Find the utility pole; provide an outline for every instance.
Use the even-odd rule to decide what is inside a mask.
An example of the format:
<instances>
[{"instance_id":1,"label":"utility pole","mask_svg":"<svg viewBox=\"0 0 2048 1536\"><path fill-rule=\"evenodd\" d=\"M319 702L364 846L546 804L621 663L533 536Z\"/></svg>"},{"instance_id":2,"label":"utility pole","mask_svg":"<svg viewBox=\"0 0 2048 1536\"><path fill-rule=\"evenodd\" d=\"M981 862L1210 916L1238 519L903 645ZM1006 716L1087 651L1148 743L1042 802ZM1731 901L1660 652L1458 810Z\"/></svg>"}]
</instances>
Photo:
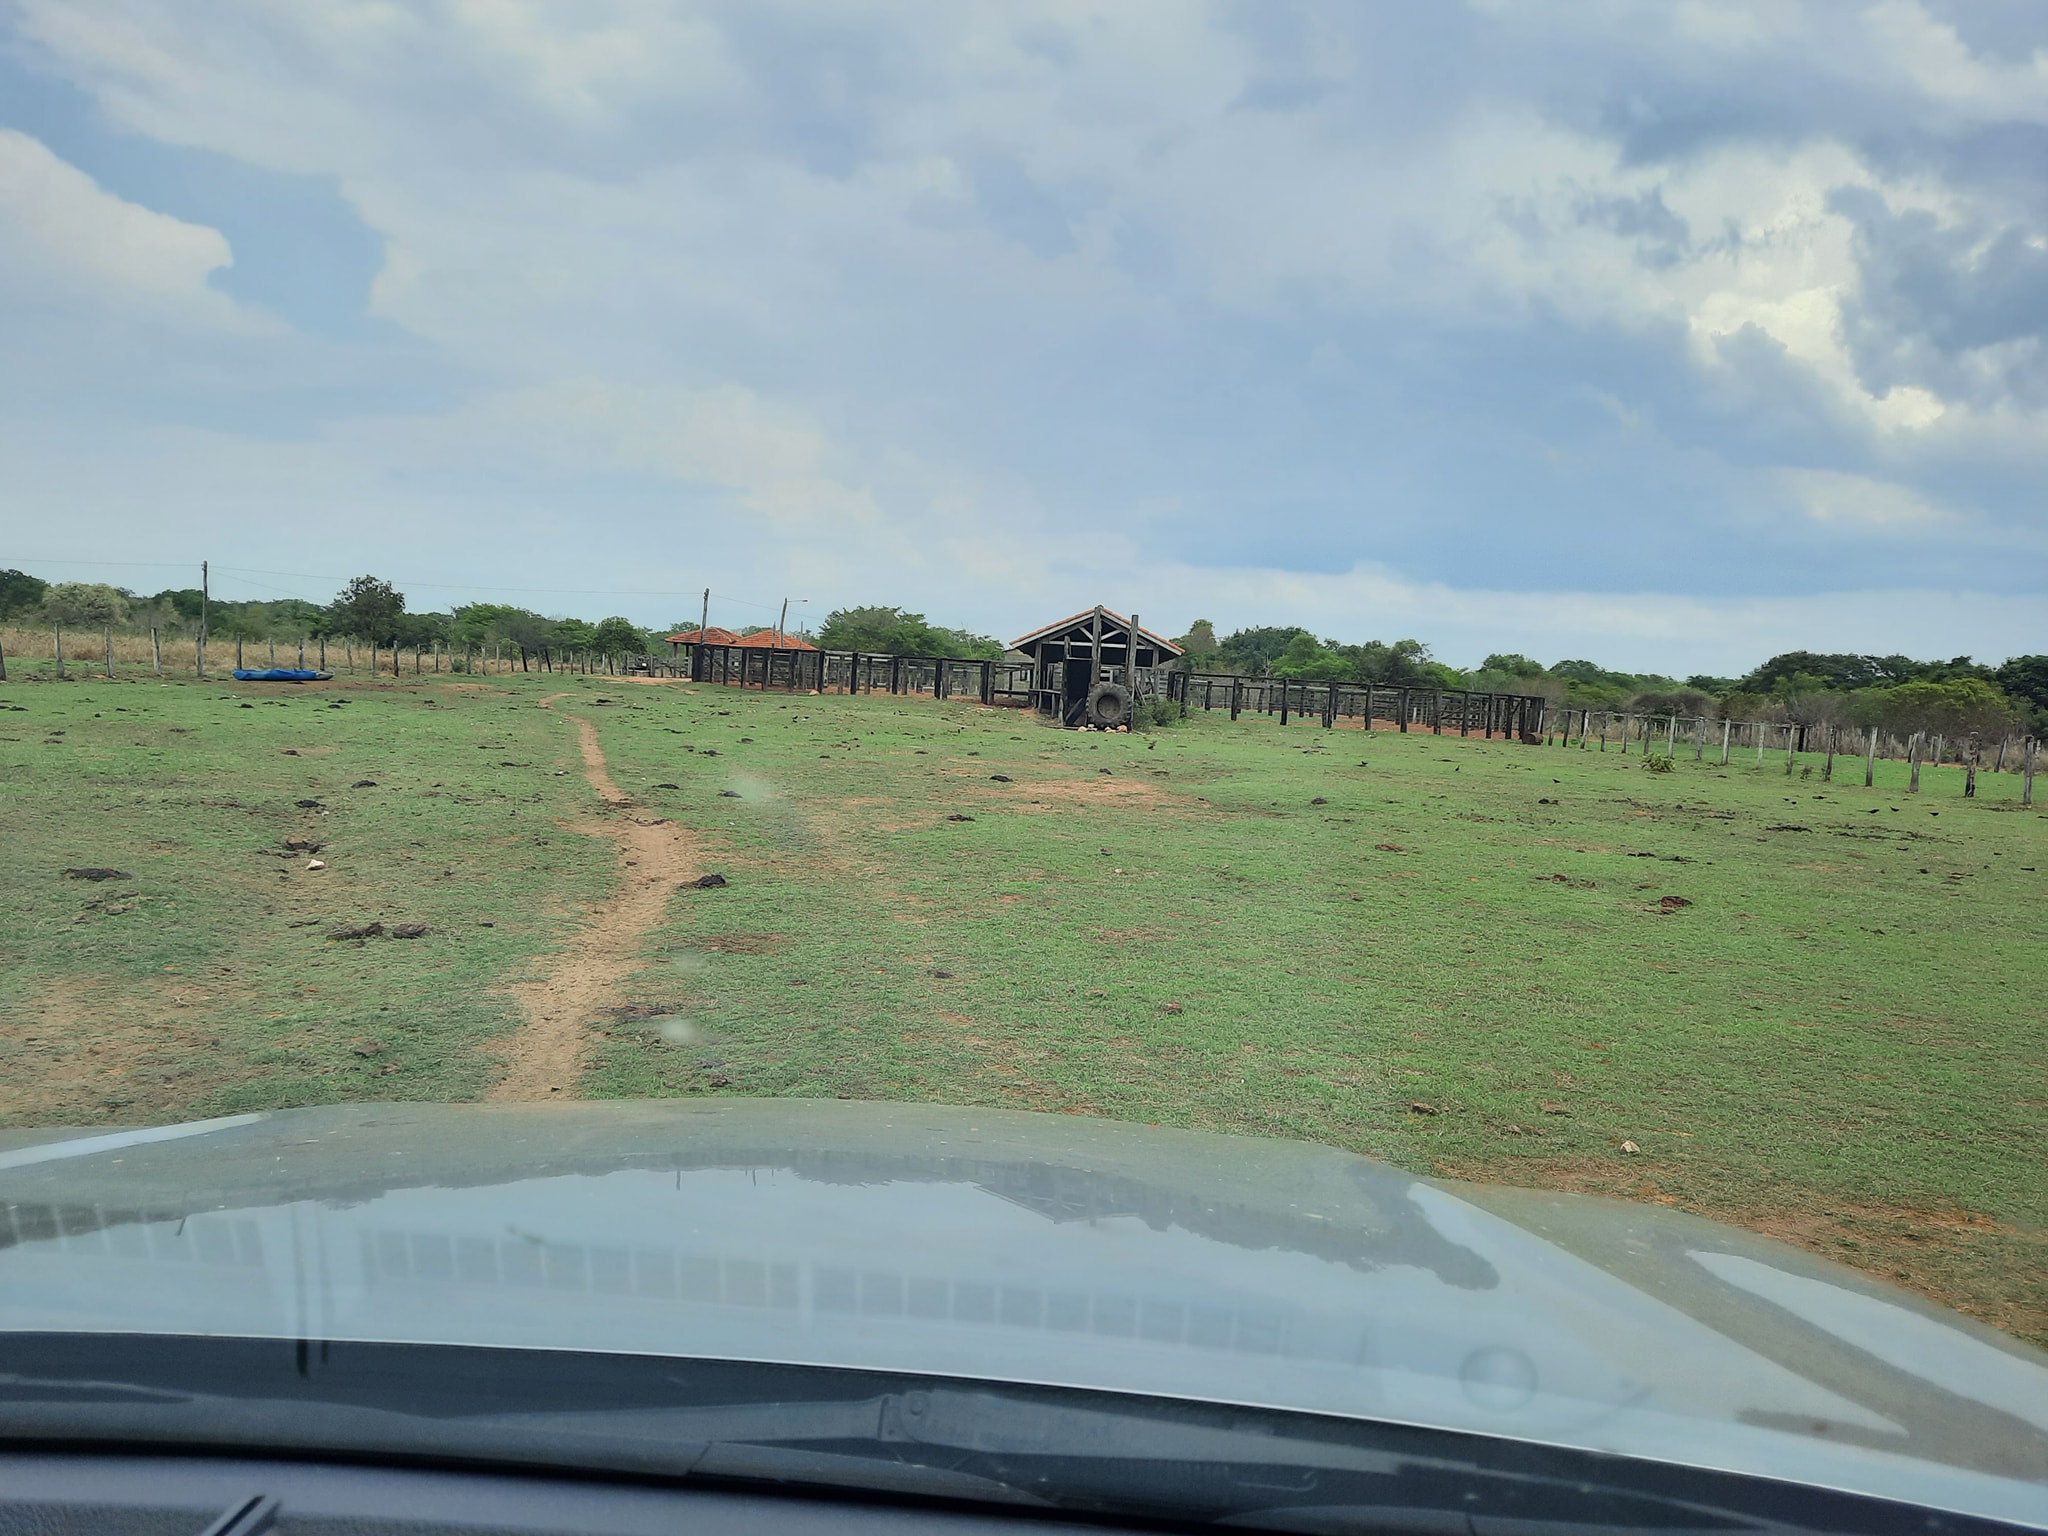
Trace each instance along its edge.
<instances>
[{"instance_id":1,"label":"utility pole","mask_svg":"<svg viewBox=\"0 0 2048 1536\"><path fill-rule=\"evenodd\" d=\"M204 678L205 647L208 634L208 626L210 595L209 561L202 561L202 610L198 641L196 675Z\"/></svg>"},{"instance_id":2,"label":"utility pole","mask_svg":"<svg viewBox=\"0 0 2048 1536\"><path fill-rule=\"evenodd\" d=\"M784 644L784 634L789 600L785 597L782 604L775 633L776 639L776 648L781 649Z\"/></svg>"}]
</instances>

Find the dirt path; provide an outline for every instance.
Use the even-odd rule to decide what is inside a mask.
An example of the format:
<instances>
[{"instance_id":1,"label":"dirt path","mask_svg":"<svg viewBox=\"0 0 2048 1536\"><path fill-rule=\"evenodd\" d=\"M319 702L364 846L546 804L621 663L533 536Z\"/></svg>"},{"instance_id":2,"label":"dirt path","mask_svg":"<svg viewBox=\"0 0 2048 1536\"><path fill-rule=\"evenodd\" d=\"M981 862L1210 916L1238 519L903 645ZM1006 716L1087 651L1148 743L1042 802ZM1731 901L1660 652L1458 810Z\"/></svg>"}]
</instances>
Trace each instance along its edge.
<instances>
[{"instance_id":1,"label":"dirt path","mask_svg":"<svg viewBox=\"0 0 2048 1536\"><path fill-rule=\"evenodd\" d=\"M617 986L639 966L642 940L661 920L668 899L680 882L695 876L697 851L689 831L674 822L634 816L630 800L610 777L595 727L580 717L563 713L577 728L586 778L604 803L604 820L583 830L618 842L625 877L619 891L593 908L576 940L553 958L545 978L515 987L528 1020L506 1045L507 1074L488 1096L494 1101L526 1101L575 1096L589 1023L600 1008L617 1001ZM540 701L546 709L567 695L555 693Z\"/></svg>"}]
</instances>

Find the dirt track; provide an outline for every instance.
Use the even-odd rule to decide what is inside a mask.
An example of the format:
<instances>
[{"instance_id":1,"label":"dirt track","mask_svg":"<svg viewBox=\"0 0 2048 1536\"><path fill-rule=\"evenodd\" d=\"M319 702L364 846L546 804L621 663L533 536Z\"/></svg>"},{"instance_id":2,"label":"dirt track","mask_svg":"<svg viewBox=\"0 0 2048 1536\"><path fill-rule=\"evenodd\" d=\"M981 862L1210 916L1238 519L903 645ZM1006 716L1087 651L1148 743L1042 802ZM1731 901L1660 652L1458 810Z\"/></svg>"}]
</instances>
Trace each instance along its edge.
<instances>
[{"instance_id":1,"label":"dirt track","mask_svg":"<svg viewBox=\"0 0 2048 1536\"><path fill-rule=\"evenodd\" d=\"M515 987L527 1016L525 1026L505 1044L506 1073L488 1097L496 1101L533 1101L576 1096L589 1024L600 1008L617 1001L619 984L639 966L643 937L660 922L668 899L680 883L696 876L697 851L688 830L674 822L634 816L630 800L610 777L596 729L587 720L557 710L577 727L585 776L603 803L603 819L575 830L614 839L620 850L623 880L618 892L592 909L576 939L554 957L544 978ZM540 701L546 709L567 695L555 693Z\"/></svg>"}]
</instances>

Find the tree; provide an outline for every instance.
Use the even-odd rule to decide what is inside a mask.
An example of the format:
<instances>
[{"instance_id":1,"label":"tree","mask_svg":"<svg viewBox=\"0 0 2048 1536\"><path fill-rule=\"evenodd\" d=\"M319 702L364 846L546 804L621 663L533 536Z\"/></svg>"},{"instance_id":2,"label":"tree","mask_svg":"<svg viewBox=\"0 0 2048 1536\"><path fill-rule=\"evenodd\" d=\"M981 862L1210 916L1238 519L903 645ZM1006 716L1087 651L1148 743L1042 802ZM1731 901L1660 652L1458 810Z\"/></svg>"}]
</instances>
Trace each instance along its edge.
<instances>
[{"instance_id":1,"label":"tree","mask_svg":"<svg viewBox=\"0 0 2048 1536\"><path fill-rule=\"evenodd\" d=\"M2039 711L2048 712L2048 655L2030 655L2010 658L1993 672L1993 680L2010 696L2026 702Z\"/></svg>"},{"instance_id":2,"label":"tree","mask_svg":"<svg viewBox=\"0 0 2048 1536\"><path fill-rule=\"evenodd\" d=\"M1212 622L1207 619L1196 619L1186 634L1174 642L1189 656L1206 655L1218 652L1219 642L1215 634Z\"/></svg>"},{"instance_id":3,"label":"tree","mask_svg":"<svg viewBox=\"0 0 2048 1536\"><path fill-rule=\"evenodd\" d=\"M591 636L590 647L602 656L615 656L629 654L644 655L652 649L651 643L646 635L622 616L611 616L602 620L595 628Z\"/></svg>"},{"instance_id":4,"label":"tree","mask_svg":"<svg viewBox=\"0 0 2048 1536\"><path fill-rule=\"evenodd\" d=\"M828 615L818 634L818 644L825 649L896 655L942 656L986 660L1000 659L1004 651L1000 643L991 638L933 625L923 614L907 612L897 607L873 606L836 610Z\"/></svg>"},{"instance_id":5,"label":"tree","mask_svg":"<svg viewBox=\"0 0 2048 1536\"><path fill-rule=\"evenodd\" d=\"M1370 641L1361 646L1346 648L1355 656L1357 675L1361 680L1393 686L1417 686L1441 683L1428 646L1419 640L1409 638L1390 643Z\"/></svg>"},{"instance_id":6,"label":"tree","mask_svg":"<svg viewBox=\"0 0 2048 1536\"><path fill-rule=\"evenodd\" d=\"M0 570L0 620L32 611L43 602L49 589L48 583L19 570L11 569Z\"/></svg>"},{"instance_id":7,"label":"tree","mask_svg":"<svg viewBox=\"0 0 2048 1536\"><path fill-rule=\"evenodd\" d=\"M1498 653L1487 656L1480 670L1517 678L1533 678L1545 676L1545 669L1539 662L1518 653Z\"/></svg>"},{"instance_id":8,"label":"tree","mask_svg":"<svg viewBox=\"0 0 2048 1536\"><path fill-rule=\"evenodd\" d=\"M116 589L106 584L73 582L49 587L43 601L44 610L55 624L65 627L103 629L119 622L126 612L126 601Z\"/></svg>"},{"instance_id":9,"label":"tree","mask_svg":"<svg viewBox=\"0 0 2048 1536\"><path fill-rule=\"evenodd\" d=\"M551 621L547 627L547 637L542 643L571 651L584 651L592 649L596 634L596 627L586 621L571 617Z\"/></svg>"},{"instance_id":10,"label":"tree","mask_svg":"<svg viewBox=\"0 0 2048 1536\"><path fill-rule=\"evenodd\" d=\"M200 588L184 589L167 589L156 594L148 600L151 605L161 608L166 607L178 617L195 623L200 619L205 600Z\"/></svg>"},{"instance_id":11,"label":"tree","mask_svg":"<svg viewBox=\"0 0 2048 1536\"><path fill-rule=\"evenodd\" d=\"M1357 680L1358 668L1355 658L1347 656L1335 641L1320 640L1305 630L1296 633L1280 656L1270 664L1269 675L1315 682Z\"/></svg>"},{"instance_id":12,"label":"tree","mask_svg":"<svg viewBox=\"0 0 2048 1536\"><path fill-rule=\"evenodd\" d=\"M1266 626L1235 631L1221 642L1216 652L1217 660L1231 670L1262 676L1285 652L1296 636L1309 633L1297 626Z\"/></svg>"},{"instance_id":13,"label":"tree","mask_svg":"<svg viewBox=\"0 0 2048 1536\"><path fill-rule=\"evenodd\" d=\"M435 646L448 638L451 626L449 616L438 613L406 614L400 616L393 627L392 643L401 649L424 650Z\"/></svg>"},{"instance_id":14,"label":"tree","mask_svg":"<svg viewBox=\"0 0 2048 1536\"><path fill-rule=\"evenodd\" d=\"M337 632L359 636L374 643L392 643L399 619L405 610L405 597L388 582L367 574L352 579L329 607Z\"/></svg>"},{"instance_id":15,"label":"tree","mask_svg":"<svg viewBox=\"0 0 2048 1536\"><path fill-rule=\"evenodd\" d=\"M2011 700L1995 685L1979 677L1960 677L1942 681L1913 681L1887 690L1884 703L1884 724L1895 732L1920 731L1956 739L1972 736L1996 736L2011 730L2017 724L2018 712Z\"/></svg>"}]
</instances>

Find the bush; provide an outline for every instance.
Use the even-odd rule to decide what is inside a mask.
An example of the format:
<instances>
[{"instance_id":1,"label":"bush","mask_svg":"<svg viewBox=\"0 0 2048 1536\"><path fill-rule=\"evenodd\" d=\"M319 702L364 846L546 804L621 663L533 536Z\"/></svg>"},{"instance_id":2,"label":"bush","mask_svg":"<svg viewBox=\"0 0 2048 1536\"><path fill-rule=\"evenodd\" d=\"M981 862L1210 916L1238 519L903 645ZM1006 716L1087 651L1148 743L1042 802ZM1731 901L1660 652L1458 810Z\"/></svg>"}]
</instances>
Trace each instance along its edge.
<instances>
[{"instance_id":1,"label":"bush","mask_svg":"<svg viewBox=\"0 0 2048 1536\"><path fill-rule=\"evenodd\" d=\"M1177 724L1182 717L1181 706L1178 702L1162 698L1139 703L1134 708L1131 725L1134 730L1144 731L1159 727Z\"/></svg>"},{"instance_id":2,"label":"bush","mask_svg":"<svg viewBox=\"0 0 2048 1536\"><path fill-rule=\"evenodd\" d=\"M1642 766L1645 771L1656 773L1669 773L1675 770L1675 758L1669 755L1653 754L1643 758Z\"/></svg>"}]
</instances>

